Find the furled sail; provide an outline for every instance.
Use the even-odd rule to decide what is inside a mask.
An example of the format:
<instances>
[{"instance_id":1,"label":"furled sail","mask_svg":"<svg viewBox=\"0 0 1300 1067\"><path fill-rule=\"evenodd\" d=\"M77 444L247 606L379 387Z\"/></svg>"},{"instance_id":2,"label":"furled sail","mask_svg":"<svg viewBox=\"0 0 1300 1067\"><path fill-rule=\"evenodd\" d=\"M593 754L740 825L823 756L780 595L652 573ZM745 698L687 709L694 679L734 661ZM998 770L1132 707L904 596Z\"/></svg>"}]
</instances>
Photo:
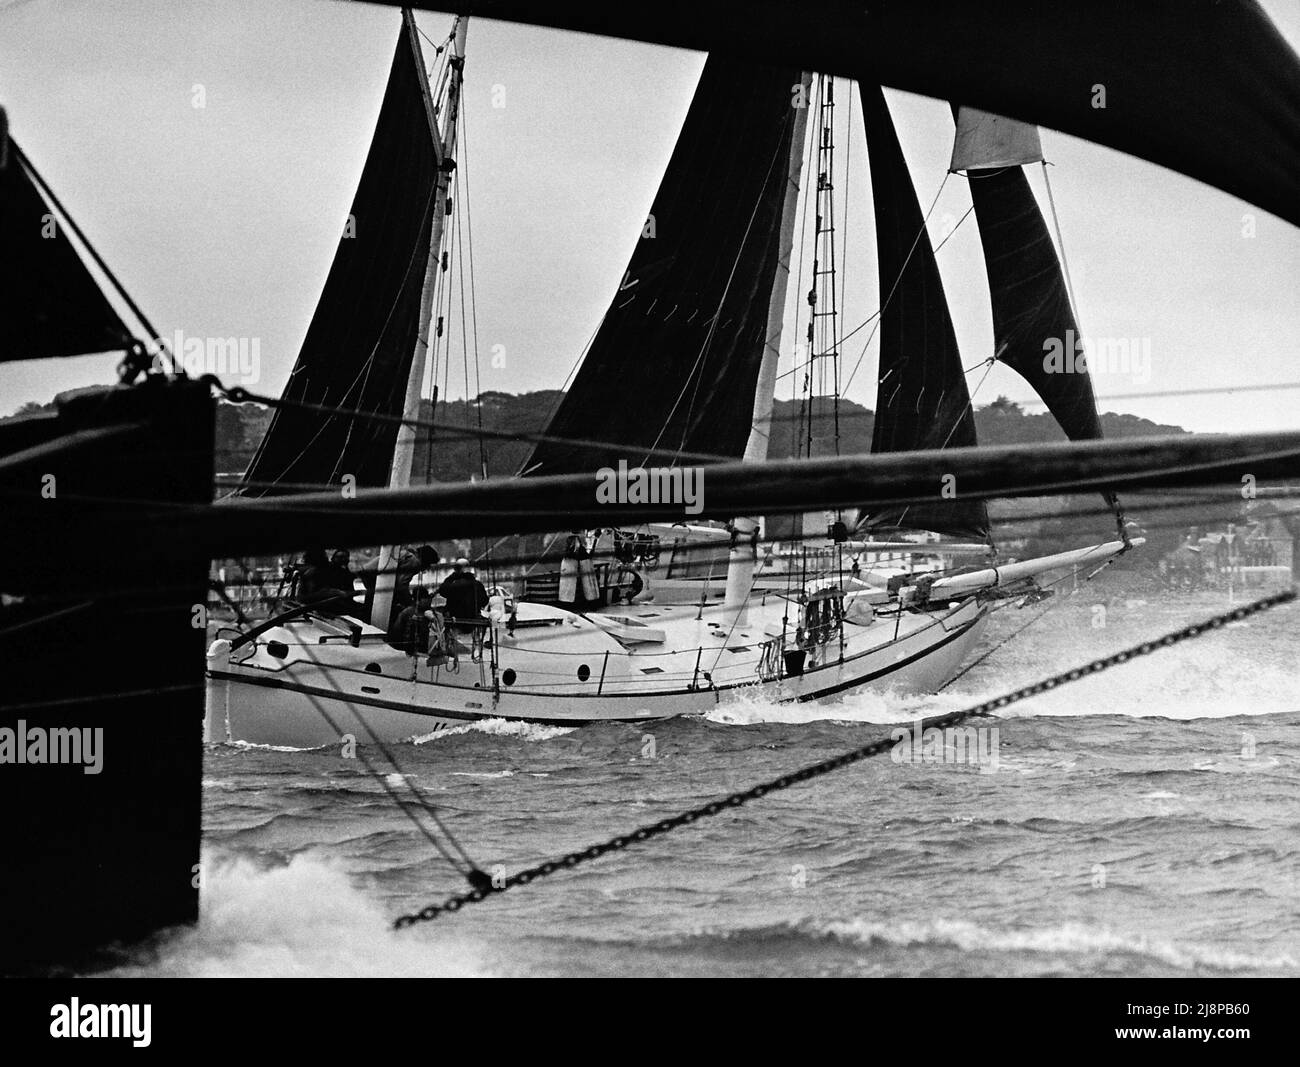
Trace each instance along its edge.
<instances>
[{"instance_id":1,"label":"furled sail","mask_svg":"<svg viewBox=\"0 0 1300 1067\"><path fill-rule=\"evenodd\" d=\"M70 240L64 222L42 194L30 163L15 141L8 138L0 116L0 323L0 361L63 357L128 349L134 339L84 264Z\"/></svg>"},{"instance_id":2,"label":"furled sail","mask_svg":"<svg viewBox=\"0 0 1300 1067\"><path fill-rule=\"evenodd\" d=\"M426 104L424 75L414 35L403 25L375 130L348 220L316 310L283 395L284 400L400 417L413 355L420 329L420 305L435 209L437 167L436 136ZM244 494L254 496L279 492L271 483L334 485L350 474L358 486L386 485L397 435L397 424L342 413L328 414L296 408L279 408L245 477Z\"/></svg>"},{"instance_id":3,"label":"furled sail","mask_svg":"<svg viewBox=\"0 0 1300 1067\"><path fill-rule=\"evenodd\" d=\"M876 225L881 307L880 364L872 452L897 452L968 447L976 445L975 423L955 335L925 220L880 86L861 83L860 90L869 156ZM859 524L869 529L908 528L979 539L988 538L988 518L984 502L961 500L959 486L943 482L941 470L935 473L936 503L872 512Z\"/></svg>"},{"instance_id":4,"label":"furled sail","mask_svg":"<svg viewBox=\"0 0 1300 1067\"><path fill-rule=\"evenodd\" d=\"M1031 384L1071 440L1100 438L1101 432L1096 403L1060 263L1045 222L1020 164L1043 159L1036 128L1024 124L961 106L959 110L952 169L966 171L985 257L994 323L994 358L1014 369Z\"/></svg>"},{"instance_id":5,"label":"furled sail","mask_svg":"<svg viewBox=\"0 0 1300 1067\"><path fill-rule=\"evenodd\" d=\"M750 431L754 392L764 347L768 305L778 263L780 227L799 71L710 56L636 249L583 364L546 430L548 437L607 442L609 447L586 447L552 439L538 444L523 470L527 475L592 471L625 460L670 465L681 451L740 458Z\"/></svg>"}]
</instances>

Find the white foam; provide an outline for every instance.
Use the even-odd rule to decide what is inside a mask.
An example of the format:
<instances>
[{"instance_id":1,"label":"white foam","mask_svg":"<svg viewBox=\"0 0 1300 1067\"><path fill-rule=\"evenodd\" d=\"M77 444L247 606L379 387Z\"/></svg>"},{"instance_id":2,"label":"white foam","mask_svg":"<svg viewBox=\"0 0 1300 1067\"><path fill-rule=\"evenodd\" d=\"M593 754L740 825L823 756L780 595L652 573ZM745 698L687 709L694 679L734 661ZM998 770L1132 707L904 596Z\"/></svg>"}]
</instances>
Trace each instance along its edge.
<instances>
[{"instance_id":1,"label":"white foam","mask_svg":"<svg viewBox=\"0 0 1300 1067\"><path fill-rule=\"evenodd\" d=\"M1119 953L1147 956L1181 969L1210 968L1229 971L1296 970L1300 965L1291 955L1256 957L1211 946L1175 943L1151 937L1127 935L1072 923L1046 929L1002 930L983 927L969 921L940 919L926 922L882 923L858 919L811 926L812 931L865 944L880 942L901 946L933 944L952 946L968 952L1018 952L1025 953L1103 955Z\"/></svg>"},{"instance_id":2,"label":"white foam","mask_svg":"<svg viewBox=\"0 0 1300 1067\"><path fill-rule=\"evenodd\" d=\"M439 927L436 938L420 929L393 931L387 908L355 886L340 867L311 854L297 856L286 866L266 870L244 859L230 860L204 852L200 921L196 927L179 930L162 941L157 960L118 969L113 975L144 975L168 977L486 976L487 970L480 947L458 938L450 924Z\"/></svg>"},{"instance_id":3,"label":"white foam","mask_svg":"<svg viewBox=\"0 0 1300 1067\"><path fill-rule=\"evenodd\" d=\"M549 726L533 723L508 720L500 718L494 718L471 722L464 725L440 730L411 738L413 743L422 744L448 737L470 733L481 733L493 736L512 737L531 742L546 741L572 732L576 727Z\"/></svg>"},{"instance_id":4,"label":"white foam","mask_svg":"<svg viewBox=\"0 0 1300 1067\"><path fill-rule=\"evenodd\" d=\"M221 742L224 746L243 750L254 751L280 752L282 753L315 751L331 746L321 745L323 746L301 747L272 745L248 742L241 740L232 740L227 742Z\"/></svg>"}]
</instances>

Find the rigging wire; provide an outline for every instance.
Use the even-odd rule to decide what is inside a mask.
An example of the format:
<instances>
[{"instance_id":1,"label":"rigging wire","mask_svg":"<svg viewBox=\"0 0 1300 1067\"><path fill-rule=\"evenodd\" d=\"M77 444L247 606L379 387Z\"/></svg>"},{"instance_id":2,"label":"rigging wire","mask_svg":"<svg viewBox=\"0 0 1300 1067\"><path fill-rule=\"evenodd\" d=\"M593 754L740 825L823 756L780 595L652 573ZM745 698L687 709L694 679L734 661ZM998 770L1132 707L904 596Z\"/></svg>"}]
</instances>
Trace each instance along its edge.
<instances>
[{"instance_id":1,"label":"rigging wire","mask_svg":"<svg viewBox=\"0 0 1300 1067\"><path fill-rule=\"evenodd\" d=\"M1205 509L1216 504L1235 509L1245 504L1234 487L1228 492L1189 495L1183 490L1151 490L1156 495L1173 497L1159 502L1143 501L1138 513L1142 516L1141 527L1144 533L1179 530L1185 531L1192 526L1205 526L1205 521L1193 522L1176 517L1178 512L1194 508L1202 517ZM994 517L994 525L1006 537L1016 530L1036 523L1106 517L1112 514L1110 507L1099 504L1082 507L1071 504L1063 508ZM677 556L688 562L694 557L720 551L727 542L720 540L678 545ZM497 566L534 566L547 562L544 548L540 553L526 553L496 558ZM826 534L757 538L757 545L798 545L826 540ZM926 555L946 556L943 543L924 544L917 542L912 552L891 549L889 554L903 556ZM104 591L106 596L123 597L159 592L156 584L123 586ZM266 580L229 578L224 585L233 589L264 586ZM615 562L617 558L611 549L593 552L593 563ZM63 604L63 599L56 596L27 596L24 602ZM1293 487L1278 495L1285 500L1300 499L1300 487ZM1047 538L1054 542L1060 541L1059 535L1029 532L1020 536ZM372 570L357 571L358 576L374 573L396 573L395 567ZM863 541L861 550L854 539L855 551L873 553L872 541ZM1259 518L1289 520L1285 513L1262 513ZM1171 514L1169 522L1150 519L1150 514ZM1300 531L1300 509L1290 519ZM190 588L187 584L183 589L187 605ZM546 534L511 536L548 538ZM1216 521L1238 521L1225 515ZM1247 515L1241 520L1247 523L1254 521ZM282 558L285 553L267 555ZM772 575L767 580L773 580L782 576ZM1153 558L1144 554L1137 559ZM1257 507L1262 501L1251 502Z\"/></svg>"},{"instance_id":2,"label":"rigging wire","mask_svg":"<svg viewBox=\"0 0 1300 1067\"><path fill-rule=\"evenodd\" d=\"M894 280L889 293L876 315L875 325L864 344L863 349L844 387L844 391L847 392L877 331L882 320L883 314L890 304L922 237L927 233L928 220L936 207L951 174L945 172L944 176L929 208L924 215L921 226L916 235L897 277Z\"/></svg>"},{"instance_id":3,"label":"rigging wire","mask_svg":"<svg viewBox=\"0 0 1300 1067\"><path fill-rule=\"evenodd\" d=\"M642 467L656 451L687 391L691 387L691 400L683 423L682 436L674 453L674 463L687 456L683 449L691 428L691 419L703 374L703 367L716 333L718 320L724 308L756 219L763 202L763 195L772 179L773 172L781 155L781 141L780 137L755 199L755 203L747 223L718 302L717 310L711 320L702 346L677 398L664 420L663 424L642 461ZM793 114L787 114L785 120L787 126L793 123Z\"/></svg>"},{"instance_id":4,"label":"rigging wire","mask_svg":"<svg viewBox=\"0 0 1300 1067\"><path fill-rule=\"evenodd\" d=\"M353 709L354 715L415 799L415 803L433 822L460 856L460 862L448 852L436 835L416 815L409 804L403 800L389 782L387 776L380 773L358 745L356 752L358 757L371 775L376 779L393 802L410 820L448 864L461 875L472 880L471 873L480 871L478 866L446 827L435 808L415 785L410 775L406 774L389 748L384 744L359 712ZM350 735L340 727L315 694L305 693L312 705L341 740ZM335 691L342 694L342 690L335 686ZM312 662L321 665L319 661L312 658ZM462 868L461 861L467 866Z\"/></svg>"}]
</instances>

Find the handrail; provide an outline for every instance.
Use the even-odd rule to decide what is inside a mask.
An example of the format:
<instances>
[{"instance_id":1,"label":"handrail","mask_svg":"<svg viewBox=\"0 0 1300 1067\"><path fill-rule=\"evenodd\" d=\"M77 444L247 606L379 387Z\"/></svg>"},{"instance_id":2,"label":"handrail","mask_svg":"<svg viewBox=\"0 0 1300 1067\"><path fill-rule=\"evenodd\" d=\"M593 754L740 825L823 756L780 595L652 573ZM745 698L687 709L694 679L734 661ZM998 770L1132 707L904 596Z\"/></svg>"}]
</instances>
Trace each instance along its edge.
<instances>
[{"instance_id":1,"label":"handrail","mask_svg":"<svg viewBox=\"0 0 1300 1067\"><path fill-rule=\"evenodd\" d=\"M286 622L313 612L321 613L317 602L298 605L290 610L277 615L242 634L231 643L231 652L254 640L269 629L282 625ZM350 634L350 642L356 647L359 643L362 631L360 624L348 623ZM320 600L334 599L332 597L324 597Z\"/></svg>"}]
</instances>

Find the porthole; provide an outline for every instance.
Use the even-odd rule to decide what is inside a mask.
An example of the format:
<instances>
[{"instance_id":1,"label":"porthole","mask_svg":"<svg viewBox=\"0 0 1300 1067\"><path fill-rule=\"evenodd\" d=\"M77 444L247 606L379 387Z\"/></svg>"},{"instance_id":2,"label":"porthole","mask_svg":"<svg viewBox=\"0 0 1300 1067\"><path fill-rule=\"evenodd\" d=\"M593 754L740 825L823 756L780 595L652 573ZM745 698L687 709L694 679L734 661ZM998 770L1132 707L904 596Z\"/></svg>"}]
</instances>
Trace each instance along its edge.
<instances>
[{"instance_id":1,"label":"porthole","mask_svg":"<svg viewBox=\"0 0 1300 1067\"><path fill-rule=\"evenodd\" d=\"M502 680L505 685L510 686L514 684L517 676L515 670L507 668L502 675Z\"/></svg>"},{"instance_id":2,"label":"porthole","mask_svg":"<svg viewBox=\"0 0 1300 1067\"><path fill-rule=\"evenodd\" d=\"M578 679L583 682L587 681L590 677L591 673L589 666L585 664L583 664L578 667L577 674Z\"/></svg>"},{"instance_id":3,"label":"porthole","mask_svg":"<svg viewBox=\"0 0 1300 1067\"><path fill-rule=\"evenodd\" d=\"M378 663L372 662L366 665L364 669L366 673L378 674L382 674L382 668Z\"/></svg>"},{"instance_id":4,"label":"porthole","mask_svg":"<svg viewBox=\"0 0 1300 1067\"><path fill-rule=\"evenodd\" d=\"M288 646L283 642L271 640L267 642L266 649L268 654L276 658L283 659L288 656Z\"/></svg>"}]
</instances>

